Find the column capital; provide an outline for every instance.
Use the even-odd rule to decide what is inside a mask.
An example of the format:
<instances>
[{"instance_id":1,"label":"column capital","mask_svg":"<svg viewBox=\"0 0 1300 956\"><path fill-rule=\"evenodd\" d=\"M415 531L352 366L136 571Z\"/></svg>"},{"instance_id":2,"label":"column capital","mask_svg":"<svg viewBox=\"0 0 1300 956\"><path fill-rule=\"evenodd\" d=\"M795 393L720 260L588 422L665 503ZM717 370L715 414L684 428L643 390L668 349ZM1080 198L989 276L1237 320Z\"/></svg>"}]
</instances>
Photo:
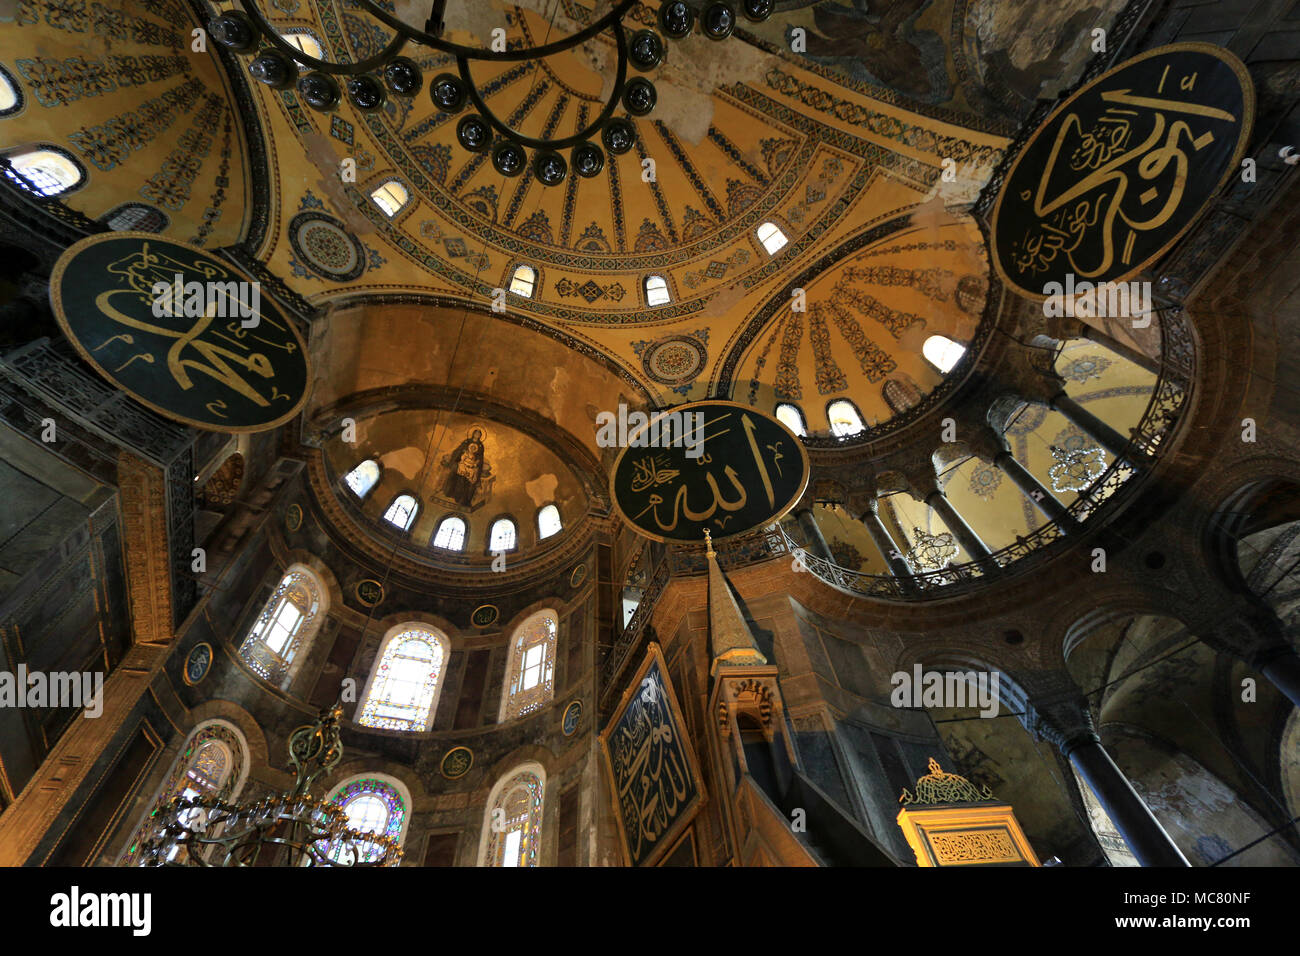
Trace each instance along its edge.
<instances>
[{"instance_id":1,"label":"column capital","mask_svg":"<svg viewBox=\"0 0 1300 956\"><path fill-rule=\"evenodd\" d=\"M1066 671L1058 670L1018 676L1017 683L1025 695L1020 721L1037 739L1050 741L1067 757L1078 746L1100 742L1091 711L1082 691Z\"/></svg>"}]
</instances>

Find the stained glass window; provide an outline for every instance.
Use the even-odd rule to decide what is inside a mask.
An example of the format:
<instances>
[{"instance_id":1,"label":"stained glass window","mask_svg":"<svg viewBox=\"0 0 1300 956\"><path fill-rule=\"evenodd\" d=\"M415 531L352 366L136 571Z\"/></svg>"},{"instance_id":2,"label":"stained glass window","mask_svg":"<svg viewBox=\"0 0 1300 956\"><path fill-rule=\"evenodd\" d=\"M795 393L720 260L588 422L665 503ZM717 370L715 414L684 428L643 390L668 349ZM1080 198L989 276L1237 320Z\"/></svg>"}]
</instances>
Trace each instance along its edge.
<instances>
[{"instance_id":1,"label":"stained glass window","mask_svg":"<svg viewBox=\"0 0 1300 956\"><path fill-rule=\"evenodd\" d=\"M774 222L764 222L757 228L757 237L769 255L774 255L784 247L788 241L784 233Z\"/></svg>"},{"instance_id":2,"label":"stained glass window","mask_svg":"<svg viewBox=\"0 0 1300 956\"><path fill-rule=\"evenodd\" d=\"M498 553L510 551L516 547L517 537L515 522L508 518L500 518L495 521L491 527L489 539L489 552Z\"/></svg>"},{"instance_id":3,"label":"stained glass window","mask_svg":"<svg viewBox=\"0 0 1300 956\"><path fill-rule=\"evenodd\" d=\"M942 335L932 335L924 341L922 348L923 356L942 373L947 373L954 367L964 354L966 347Z\"/></svg>"},{"instance_id":4,"label":"stained glass window","mask_svg":"<svg viewBox=\"0 0 1300 956\"><path fill-rule=\"evenodd\" d=\"M562 528L561 516L556 505L548 504L539 511L537 520L540 539L545 539L559 532Z\"/></svg>"},{"instance_id":5,"label":"stained glass window","mask_svg":"<svg viewBox=\"0 0 1300 956\"><path fill-rule=\"evenodd\" d=\"M371 727L409 731L425 731L431 723L434 703L446 656L445 637L430 627L418 624L410 624L397 627L381 645L377 665L361 709L360 724Z\"/></svg>"},{"instance_id":6,"label":"stained glass window","mask_svg":"<svg viewBox=\"0 0 1300 956\"><path fill-rule=\"evenodd\" d=\"M351 828L388 837L400 843L404 837L408 810L406 802L396 787L384 780L372 777L353 779L341 785L329 799L344 810ZM355 862L366 862L378 858L382 853L382 848L359 841L356 845L362 859L356 861L352 860L352 851L345 843L320 849L335 861L346 865Z\"/></svg>"},{"instance_id":7,"label":"stained glass window","mask_svg":"<svg viewBox=\"0 0 1300 956\"><path fill-rule=\"evenodd\" d=\"M522 717L533 712L552 700L554 692L554 663L558 631L556 613L552 610L543 610L529 617L516 630L511 643L511 653L506 679L506 692L500 715L501 721Z\"/></svg>"},{"instance_id":8,"label":"stained glass window","mask_svg":"<svg viewBox=\"0 0 1300 956\"><path fill-rule=\"evenodd\" d=\"M411 495L403 494L397 496L385 512L384 519L403 531L408 531L413 523L417 508L416 500Z\"/></svg>"},{"instance_id":9,"label":"stained glass window","mask_svg":"<svg viewBox=\"0 0 1300 956\"><path fill-rule=\"evenodd\" d=\"M347 474L344 479L349 488L360 498L364 499L379 481L381 472L378 462L373 460L368 460L360 463Z\"/></svg>"},{"instance_id":10,"label":"stained glass window","mask_svg":"<svg viewBox=\"0 0 1300 956\"><path fill-rule=\"evenodd\" d=\"M317 576L303 565L293 565L288 570L255 622L239 650L240 659L261 677L273 683L282 684L289 678L290 666L314 636L325 615L325 589Z\"/></svg>"},{"instance_id":11,"label":"stained glass window","mask_svg":"<svg viewBox=\"0 0 1300 956\"><path fill-rule=\"evenodd\" d=\"M538 866L544 797L544 771L538 765L526 765L512 771L494 788L493 797L489 802L484 826L486 837L482 859L483 866L528 867Z\"/></svg>"},{"instance_id":12,"label":"stained glass window","mask_svg":"<svg viewBox=\"0 0 1300 956\"><path fill-rule=\"evenodd\" d=\"M140 826L136 830L121 861L124 866L135 863L139 845L152 834L152 813L155 808L177 796L191 797L209 796L224 800L235 800L242 786L247 757L243 738L233 726L221 721L211 721L198 727L187 740ZM188 811L184 823L196 829L201 829L204 811L193 809ZM184 849L176 846L169 857L173 861Z\"/></svg>"},{"instance_id":13,"label":"stained glass window","mask_svg":"<svg viewBox=\"0 0 1300 956\"><path fill-rule=\"evenodd\" d=\"M840 399L829 403L827 411L828 418L832 434L837 437L847 437L855 435L863 431L865 427L856 407L850 402L844 399Z\"/></svg>"},{"instance_id":14,"label":"stained glass window","mask_svg":"<svg viewBox=\"0 0 1300 956\"><path fill-rule=\"evenodd\" d=\"M777 405L775 412L776 418L788 427L796 436L805 437L807 433L802 413L795 405L788 403L782 403Z\"/></svg>"}]
</instances>

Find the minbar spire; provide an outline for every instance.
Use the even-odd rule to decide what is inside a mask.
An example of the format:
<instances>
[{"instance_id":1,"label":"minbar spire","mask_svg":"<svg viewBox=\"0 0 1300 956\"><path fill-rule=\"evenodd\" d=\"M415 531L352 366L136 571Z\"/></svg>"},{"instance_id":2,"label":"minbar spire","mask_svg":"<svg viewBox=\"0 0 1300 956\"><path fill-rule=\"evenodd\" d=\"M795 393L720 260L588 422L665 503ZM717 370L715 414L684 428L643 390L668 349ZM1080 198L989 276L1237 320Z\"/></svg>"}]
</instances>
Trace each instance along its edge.
<instances>
[{"instance_id":1,"label":"minbar spire","mask_svg":"<svg viewBox=\"0 0 1300 956\"><path fill-rule=\"evenodd\" d=\"M719 666L754 665L767 665L767 660L758 647L721 569L712 545L710 532L706 529L705 536L709 583L708 587L710 636L713 655L711 676L716 676Z\"/></svg>"}]
</instances>

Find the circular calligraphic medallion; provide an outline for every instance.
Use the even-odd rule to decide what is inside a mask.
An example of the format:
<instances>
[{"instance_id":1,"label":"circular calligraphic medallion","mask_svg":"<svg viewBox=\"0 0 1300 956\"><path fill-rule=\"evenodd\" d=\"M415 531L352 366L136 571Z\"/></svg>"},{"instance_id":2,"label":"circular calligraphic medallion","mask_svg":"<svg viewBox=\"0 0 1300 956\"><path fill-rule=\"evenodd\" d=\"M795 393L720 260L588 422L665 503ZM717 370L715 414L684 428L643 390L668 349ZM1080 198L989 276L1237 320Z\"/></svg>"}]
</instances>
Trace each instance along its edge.
<instances>
[{"instance_id":1,"label":"circular calligraphic medallion","mask_svg":"<svg viewBox=\"0 0 1300 956\"><path fill-rule=\"evenodd\" d=\"M1153 49L1120 64L1074 93L1032 134L1007 173L992 215L993 259L999 275L1024 296L1039 301L1054 297L1087 293L1094 284L1126 282L1160 258L1185 233L1228 178L1236 173L1250 137L1255 109L1254 86L1244 64L1227 50L1208 43L1182 43Z\"/></svg>"},{"instance_id":2,"label":"circular calligraphic medallion","mask_svg":"<svg viewBox=\"0 0 1300 956\"><path fill-rule=\"evenodd\" d=\"M295 503L291 505L286 509L285 516L285 525L287 530L291 532L296 532L301 528L304 516L301 506Z\"/></svg>"},{"instance_id":3,"label":"circular calligraphic medallion","mask_svg":"<svg viewBox=\"0 0 1300 956\"><path fill-rule=\"evenodd\" d=\"M499 617L499 610L496 605L489 604L485 604L478 607L472 612L471 619L472 625L477 628L486 628L496 623Z\"/></svg>"},{"instance_id":4,"label":"circular calligraphic medallion","mask_svg":"<svg viewBox=\"0 0 1300 956\"><path fill-rule=\"evenodd\" d=\"M157 413L184 424L221 432L254 432L272 429L294 417L305 403L311 379L305 345L294 324L254 280L210 253L145 232L113 232L86 237L68 248L60 258L50 279L50 300L57 322L83 358L107 381Z\"/></svg>"},{"instance_id":5,"label":"circular calligraphic medallion","mask_svg":"<svg viewBox=\"0 0 1300 956\"><path fill-rule=\"evenodd\" d=\"M785 515L802 496L809 478L809 460L802 442L780 421L752 407L720 399L680 405L654 414L646 425L629 423L626 445L616 461L611 479L611 496L620 515L642 535L655 540L699 543L707 529L714 538L729 537L768 525Z\"/></svg>"},{"instance_id":6,"label":"circular calligraphic medallion","mask_svg":"<svg viewBox=\"0 0 1300 956\"><path fill-rule=\"evenodd\" d=\"M571 573L569 581L570 586L574 588L580 587L586 580L588 576L588 566L584 563L574 567Z\"/></svg>"},{"instance_id":7,"label":"circular calligraphic medallion","mask_svg":"<svg viewBox=\"0 0 1300 956\"><path fill-rule=\"evenodd\" d=\"M211 645L205 642L201 642L193 647L186 657L183 674L183 678L186 684L195 685L201 682L206 676L210 669L213 658L213 650Z\"/></svg>"},{"instance_id":8,"label":"circular calligraphic medallion","mask_svg":"<svg viewBox=\"0 0 1300 956\"><path fill-rule=\"evenodd\" d=\"M474 760L473 752L466 747L458 746L448 751L442 760L440 766L440 772L446 778L452 780L462 777L472 768Z\"/></svg>"},{"instance_id":9,"label":"circular calligraphic medallion","mask_svg":"<svg viewBox=\"0 0 1300 956\"><path fill-rule=\"evenodd\" d=\"M381 582L373 579L364 579L356 584L355 593L358 601L366 607L374 607L383 602L385 595L385 590Z\"/></svg>"},{"instance_id":10,"label":"circular calligraphic medallion","mask_svg":"<svg viewBox=\"0 0 1300 956\"><path fill-rule=\"evenodd\" d=\"M563 713L562 722L562 731L566 737L572 736L576 733L582 712L582 704L580 700L574 700L567 705Z\"/></svg>"}]
</instances>

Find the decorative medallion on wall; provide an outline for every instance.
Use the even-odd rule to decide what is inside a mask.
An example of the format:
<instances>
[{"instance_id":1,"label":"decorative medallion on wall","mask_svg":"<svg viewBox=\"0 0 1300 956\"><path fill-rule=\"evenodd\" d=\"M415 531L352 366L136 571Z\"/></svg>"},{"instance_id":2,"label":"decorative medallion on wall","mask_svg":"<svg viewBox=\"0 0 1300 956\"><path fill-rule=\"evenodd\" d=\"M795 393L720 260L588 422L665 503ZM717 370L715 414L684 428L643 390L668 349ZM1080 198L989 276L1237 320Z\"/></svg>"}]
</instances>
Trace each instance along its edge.
<instances>
[{"instance_id":1,"label":"decorative medallion on wall","mask_svg":"<svg viewBox=\"0 0 1300 956\"><path fill-rule=\"evenodd\" d=\"M360 242L347 232L342 222L318 211L305 211L295 216L289 224L288 235L290 243L296 255L306 267L319 276L332 281L345 282L358 278L366 268L366 252Z\"/></svg>"},{"instance_id":2,"label":"decorative medallion on wall","mask_svg":"<svg viewBox=\"0 0 1300 956\"><path fill-rule=\"evenodd\" d=\"M364 579L355 585L355 594L359 602L367 608L374 607L382 603L385 597L385 590L381 582L373 579Z\"/></svg>"},{"instance_id":3,"label":"decorative medallion on wall","mask_svg":"<svg viewBox=\"0 0 1300 956\"><path fill-rule=\"evenodd\" d=\"M291 505L286 509L285 516L285 527L290 533L298 531L301 527L303 522L303 511L300 505L295 503Z\"/></svg>"},{"instance_id":4,"label":"decorative medallion on wall","mask_svg":"<svg viewBox=\"0 0 1300 956\"><path fill-rule=\"evenodd\" d=\"M1120 64L1076 92L1033 133L1008 172L993 212L991 233L996 270L1016 291L1036 301L1071 292L1076 283L1123 282L1142 272L1175 244L1239 165L1250 138L1255 110L1254 86L1244 64L1228 50L1206 43L1182 43L1153 49Z\"/></svg>"},{"instance_id":5,"label":"decorative medallion on wall","mask_svg":"<svg viewBox=\"0 0 1300 956\"><path fill-rule=\"evenodd\" d=\"M587 564L583 563L574 567L571 573L569 581L570 587L574 588L578 588L587 580L588 574Z\"/></svg>"},{"instance_id":6,"label":"decorative medallion on wall","mask_svg":"<svg viewBox=\"0 0 1300 956\"><path fill-rule=\"evenodd\" d=\"M458 746L448 751L442 760L440 766L440 772L446 779L454 780L464 776L473 766L474 756L471 750L463 746Z\"/></svg>"},{"instance_id":7,"label":"decorative medallion on wall","mask_svg":"<svg viewBox=\"0 0 1300 956\"><path fill-rule=\"evenodd\" d=\"M641 341L632 343L634 351L640 356L646 374L654 381L664 385L677 386L675 390L684 394L688 391L687 384L695 379L706 367L708 358L707 349L708 330L700 330L686 335L677 335L649 342Z\"/></svg>"},{"instance_id":8,"label":"decorative medallion on wall","mask_svg":"<svg viewBox=\"0 0 1300 956\"><path fill-rule=\"evenodd\" d=\"M51 307L60 326L81 356L107 381L147 407L172 420L218 432L255 432L271 429L293 418L305 402L311 377L304 343L295 325L257 283L225 261L196 248L142 232L110 232L88 236L69 247L60 258L48 285Z\"/></svg>"},{"instance_id":9,"label":"decorative medallion on wall","mask_svg":"<svg viewBox=\"0 0 1300 956\"><path fill-rule=\"evenodd\" d=\"M572 736L576 733L582 712L582 704L580 700L574 700L567 705L563 713L562 722L562 731L566 737Z\"/></svg>"},{"instance_id":10,"label":"decorative medallion on wall","mask_svg":"<svg viewBox=\"0 0 1300 956\"><path fill-rule=\"evenodd\" d=\"M491 626L498 621L500 612L496 605L489 604L485 604L478 607L472 612L471 619L471 624L476 628L486 628Z\"/></svg>"},{"instance_id":11,"label":"decorative medallion on wall","mask_svg":"<svg viewBox=\"0 0 1300 956\"><path fill-rule=\"evenodd\" d=\"M971 472L969 487L974 494L985 501L991 501L1000 485L1002 480L1002 472L999 468L984 462L978 462Z\"/></svg>"},{"instance_id":12,"label":"decorative medallion on wall","mask_svg":"<svg viewBox=\"0 0 1300 956\"><path fill-rule=\"evenodd\" d=\"M213 658L213 650L210 644L203 642L194 646L188 654L185 661L183 676L185 683L192 686L201 682L207 675L210 669Z\"/></svg>"}]
</instances>

